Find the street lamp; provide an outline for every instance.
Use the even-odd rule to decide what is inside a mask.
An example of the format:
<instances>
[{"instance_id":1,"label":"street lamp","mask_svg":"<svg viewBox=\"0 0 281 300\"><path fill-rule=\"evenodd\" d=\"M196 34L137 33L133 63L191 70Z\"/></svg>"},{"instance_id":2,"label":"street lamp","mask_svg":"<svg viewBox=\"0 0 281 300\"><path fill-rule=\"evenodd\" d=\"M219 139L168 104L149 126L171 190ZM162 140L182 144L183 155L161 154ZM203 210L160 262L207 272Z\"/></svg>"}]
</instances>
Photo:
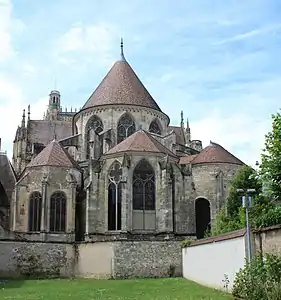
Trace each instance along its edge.
<instances>
[{"instance_id":1,"label":"street lamp","mask_svg":"<svg viewBox=\"0 0 281 300\"><path fill-rule=\"evenodd\" d=\"M249 217L249 207L250 209L253 205L252 196L249 196L257 191L254 189L237 189L236 191L239 193L243 194L242 199L242 205L244 209L245 207L246 219L246 223L247 241L247 254L248 262L250 262L252 257L252 249L250 228Z\"/></svg>"}]
</instances>

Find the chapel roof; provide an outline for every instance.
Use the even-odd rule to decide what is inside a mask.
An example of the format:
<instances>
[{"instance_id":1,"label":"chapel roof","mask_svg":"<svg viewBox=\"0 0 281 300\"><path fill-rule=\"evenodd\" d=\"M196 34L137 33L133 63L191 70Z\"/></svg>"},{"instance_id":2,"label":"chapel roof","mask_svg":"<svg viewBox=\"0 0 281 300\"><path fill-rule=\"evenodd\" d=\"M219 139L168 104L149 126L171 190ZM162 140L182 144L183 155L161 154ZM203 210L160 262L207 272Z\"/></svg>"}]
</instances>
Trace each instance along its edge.
<instances>
[{"instance_id":1,"label":"chapel roof","mask_svg":"<svg viewBox=\"0 0 281 300\"><path fill-rule=\"evenodd\" d=\"M31 144L32 143L39 143L45 145L45 146L49 144L54 138L55 135L58 140L71 136L72 136L72 122L60 120L30 120L29 126L28 127L28 131Z\"/></svg>"},{"instance_id":2,"label":"chapel roof","mask_svg":"<svg viewBox=\"0 0 281 300\"><path fill-rule=\"evenodd\" d=\"M168 126L168 131L174 131L176 135L176 143L181 145L185 145L185 138L184 129L180 126Z\"/></svg>"},{"instance_id":3,"label":"chapel roof","mask_svg":"<svg viewBox=\"0 0 281 300\"><path fill-rule=\"evenodd\" d=\"M191 164L193 165L197 164L214 163L225 163L243 165L244 163L220 145L211 141L210 140L210 145L206 147L197 155L191 160Z\"/></svg>"},{"instance_id":4,"label":"chapel roof","mask_svg":"<svg viewBox=\"0 0 281 300\"><path fill-rule=\"evenodd\" d=\"M51 166L62 167L75 168L79 169L79 165L78 164L71 156L67 151L58 141L54 140L46 146L27 166L27 168L42 166Z\"/></svg>"},{"instance_id":5,"label":"chapel roof","mask_svg":"<svg viewBox=\"0 0 281 300\"><path fill-rule=\"evenodd\" d=\"M133 105L151 108L156 110L161 111L160 107L158 105L149 93L140 80L130 65L125 58L123 52L123 43L121 40L121 58L116 62L98 86L84 105L81 109L86 109L86 108L112 104L115 105Z\"/></svg>"},{"instance_id":6,"label":"chapel roof","mask_svg":"<svg viewBox=\"0 0 281 300\"><path fill-rule=\"evenodd\" d=\"M138 152L163 153L173 157L177 156L153 137L147 132L141 129L140 130L134 133L124 140L108 151L106 154L113 154L121 152L128 152L126 151Z\"/></svg>"}]
</instances>

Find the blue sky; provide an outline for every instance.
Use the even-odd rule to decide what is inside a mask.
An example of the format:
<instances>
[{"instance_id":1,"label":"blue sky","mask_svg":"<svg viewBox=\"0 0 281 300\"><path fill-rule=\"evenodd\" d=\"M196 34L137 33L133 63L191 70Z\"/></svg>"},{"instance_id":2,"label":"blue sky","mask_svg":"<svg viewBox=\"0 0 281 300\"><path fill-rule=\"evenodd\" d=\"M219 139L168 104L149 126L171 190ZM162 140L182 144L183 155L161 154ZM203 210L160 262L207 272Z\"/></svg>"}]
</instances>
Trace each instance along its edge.
<instances>
[{"instance_id":1,"label":"blue sky","mask_svg":"<svg viewBox=\"0 0 281 300\"><path fill-rule=\"evenodd\" d=\"M210 140L217 142L246 162L251 164L260 159L260 153L264 143L264 134L270 129L271 123L270 115L278 111L280 105L281 83L281 2L277 0L220 1L162 0L107 1L85 0L76 1L72 0L44 1L31 0L0 0L0 137L2 137L2 149L7 151L11 157L12 143L16 129L20 122L22 109L31 103L31 118L36 119L42 117L47 105L49 91L54 88L55 79L62 96L62 105L69 107L81 107L119 56L120 36L124 37L125 56L163 111L170 115L172 125L180 124L180 111L184 109L184 116L189 118L193 139L200 139L206 147Z\"/></svg>"}]
</instances>

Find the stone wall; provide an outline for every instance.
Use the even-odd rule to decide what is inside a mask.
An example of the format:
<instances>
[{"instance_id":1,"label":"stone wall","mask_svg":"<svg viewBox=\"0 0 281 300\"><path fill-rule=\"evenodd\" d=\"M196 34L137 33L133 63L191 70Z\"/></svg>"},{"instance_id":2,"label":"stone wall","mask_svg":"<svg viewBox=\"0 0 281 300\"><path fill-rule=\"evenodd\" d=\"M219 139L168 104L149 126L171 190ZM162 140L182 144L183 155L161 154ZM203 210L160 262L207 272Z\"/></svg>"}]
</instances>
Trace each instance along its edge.
<instances>
[{"instance_id":1,"label":"stone wall","mask_svg":"<svg viewBox=\"0 0 281 300\"><path fill-rule=\"evenodd\" d=\"M75 269L75 248L69 244L37 243L10 241L0 241L0 276L13 278L23 276L27 276L31 274L35 276L52 276L69 277L73 276Z\"/></svg>"},{"instance_id":2,"label":"stone wall","mask_svg":"<svg viewBox=\"0 0 281 300\"><path fill-rule=\"evenodd\" d=\"M181 275L182 263L180 241L127 241L84 243L78 244L60 243L24 242L14 241L0 241L0 277L6 277L13 278L31 275L44 277L49 276L69 277L104 278L160 277L164 277L172 275Z\"/></svg>"},{"instance_id":3,"label":"stone wall","mask_svg":"<svg viewBox=\"0 0 281 300\"><path fill-rule=\"evenodd\" d=\"M114 277L120 278L145 277L166 277L171 275L182 276L182 263L181 246L179 241L138 241L131 242L125 241L123 242L116 242L114 249Z\"/></svg>"}]
</instances>

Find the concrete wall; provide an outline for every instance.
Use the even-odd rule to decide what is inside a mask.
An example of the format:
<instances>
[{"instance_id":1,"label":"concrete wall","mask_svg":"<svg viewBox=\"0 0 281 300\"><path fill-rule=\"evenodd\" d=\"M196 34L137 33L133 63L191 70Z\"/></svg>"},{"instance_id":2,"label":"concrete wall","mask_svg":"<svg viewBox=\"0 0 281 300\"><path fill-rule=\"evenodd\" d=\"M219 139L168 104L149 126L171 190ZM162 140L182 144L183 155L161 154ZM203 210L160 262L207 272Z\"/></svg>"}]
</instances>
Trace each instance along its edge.
<instances>
[{"instance_id":1,"label":"concrete wall","mask_svg":"<svg viewBox=\"0 0 281 300\"><path fill-rule=\"evenodd\" d=\"M182 276L182 259L180 241L127 241L84 243L78 244L7 241L0 241L0 277L4 277L15 278L21 276L32 274L36 276L84 277L89 278L120 278L143 277L160 277L174 275Z\"/></svg>"},{"instance_id":2,"label":"concrete wall","mask_svg":"<svg viewBox=\"0 0 281 300\"><path fill-rule=\"evenodd\" d=\"M182 250L183 259L183 276L188 279L213 288L224 289L224 280L228 277L229 282L228 289L232 288L236 273L244 266L245 260L245 230L233 232L233 233L212 238L205 239L194 242L188 247L187 247Z\"/></svg>"}]
</instances>

